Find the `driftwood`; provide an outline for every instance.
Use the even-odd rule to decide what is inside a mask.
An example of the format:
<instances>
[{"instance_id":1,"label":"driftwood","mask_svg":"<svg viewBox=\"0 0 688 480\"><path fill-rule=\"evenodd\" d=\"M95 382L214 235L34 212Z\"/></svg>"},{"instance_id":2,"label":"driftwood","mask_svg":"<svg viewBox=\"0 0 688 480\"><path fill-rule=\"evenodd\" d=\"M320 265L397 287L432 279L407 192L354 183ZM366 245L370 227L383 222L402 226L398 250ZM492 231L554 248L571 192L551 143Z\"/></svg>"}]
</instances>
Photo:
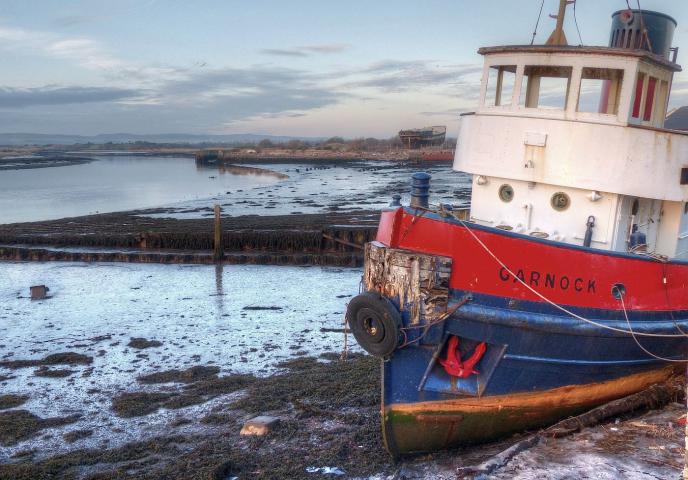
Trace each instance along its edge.
<instances>
[{"instance_id":1,"label":"driftwood","mask_svg":"<svg viewBox=\"0 0 688 480\"><path fill-rule=\"evenodd\" d=\"M457 478L480 480L489 478L490 474L503 467L514 457L518 454L539 444L543 438L560 438L577 432L586 427L594 426L611 417L642 409L649 409L658 408L672 401L680 391L675 384L668 383L653 385L643 391L610 402L577 416L566 419L518 442L482 463L478 465L466 467L458 467L457 472Z\"/></svg>"},{"instance_id":2,"label":"driftwood","mask_svg":"<svg viewBox=\"0 0 688 480\"><path fill-rule=\"evenodd\" d=\"M649 408L657 408L667 403L672 400L676 393L675 388L669 385L652 385L647 389L642 391L605 404L580 415L566 419L544 430L543 434L550 437L559 438L581 430L583 428L597 424L610 417L630 412L635 410Z\"/></svg>"}]
</instances>

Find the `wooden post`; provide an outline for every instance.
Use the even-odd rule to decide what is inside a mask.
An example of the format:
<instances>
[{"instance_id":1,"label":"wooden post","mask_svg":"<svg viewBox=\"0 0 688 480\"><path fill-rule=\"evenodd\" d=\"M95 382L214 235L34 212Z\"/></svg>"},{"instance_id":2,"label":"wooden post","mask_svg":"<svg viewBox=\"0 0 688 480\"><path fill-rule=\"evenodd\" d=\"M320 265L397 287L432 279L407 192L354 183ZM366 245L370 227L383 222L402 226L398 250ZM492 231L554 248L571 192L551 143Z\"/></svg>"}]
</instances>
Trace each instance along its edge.
<instances>
[{"instance_id":1,"label":"wooden post","mask_svg":"<svg viewBox=\"0 0 688 480\"><path fill-rule=\"evenodd\" d=\"M220 205L215 205L214 210L214 261L222 261L224 256L222 242L221 217L221 209Z\"/></svg>"}]
</instances>

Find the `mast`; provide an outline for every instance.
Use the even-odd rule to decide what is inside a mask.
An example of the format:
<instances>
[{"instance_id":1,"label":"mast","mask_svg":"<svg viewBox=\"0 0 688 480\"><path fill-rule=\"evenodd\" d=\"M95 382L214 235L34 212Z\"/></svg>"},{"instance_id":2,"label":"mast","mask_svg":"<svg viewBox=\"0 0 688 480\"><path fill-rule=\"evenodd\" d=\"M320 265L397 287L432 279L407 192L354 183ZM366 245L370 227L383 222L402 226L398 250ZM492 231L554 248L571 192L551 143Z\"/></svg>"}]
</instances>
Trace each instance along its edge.
<instances>
[{"instance_id":1,"label":"mast","mask_svg":"<svg viewBox=\"0 0 688 480\"><path fill-rule=\"evenodd\" d=\"M555 29L547 40L546 45L555 45L564 46L568 45L563 28L565 13L567 5L571 3L575 3L575 0L560 0L559 6L558 13L555 18L557 19L556 25Z\"/></svg>"}]
</instances>

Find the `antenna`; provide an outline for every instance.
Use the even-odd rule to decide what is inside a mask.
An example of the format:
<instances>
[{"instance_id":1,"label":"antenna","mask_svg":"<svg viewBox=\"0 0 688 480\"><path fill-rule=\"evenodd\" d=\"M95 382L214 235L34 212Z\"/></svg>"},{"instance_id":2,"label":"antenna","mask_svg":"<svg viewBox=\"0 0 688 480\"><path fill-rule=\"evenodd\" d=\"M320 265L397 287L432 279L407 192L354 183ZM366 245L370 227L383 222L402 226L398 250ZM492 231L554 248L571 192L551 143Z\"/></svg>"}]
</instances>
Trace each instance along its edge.
<instances>
[{"instance_id":1,"label":"antenna","mask_svg":"<svg viewBox=\"0 0 688 480\"><path fill-rule=\"evenodd\" d=\"M555 29L547 40L546 45L551 45L564 46L568 45L568 43L563 29L563 25L565 16L566 7L570 4L575 3L575 0L560 0L558 12L557 16L550 15L551 18L556 18L557 21Z\"/></svg>"}]
</instances>

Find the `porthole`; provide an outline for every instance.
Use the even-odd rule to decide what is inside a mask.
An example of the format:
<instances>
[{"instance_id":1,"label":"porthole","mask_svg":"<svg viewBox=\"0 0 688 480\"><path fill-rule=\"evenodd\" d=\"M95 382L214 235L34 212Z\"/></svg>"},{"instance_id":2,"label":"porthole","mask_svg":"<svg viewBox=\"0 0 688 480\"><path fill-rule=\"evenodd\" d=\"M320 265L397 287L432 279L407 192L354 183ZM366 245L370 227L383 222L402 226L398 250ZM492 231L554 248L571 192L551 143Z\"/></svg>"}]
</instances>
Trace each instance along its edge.
<instances>
[{"instance_id":1,"label":"porthole","mask_svg":"<svg viewBox=\"0 0 688 480\"><path fill-rule=\"evenodd\" d=\"M534 231L529 233L529 235L537 238L545 239L549 237L549 234L545 232L539 231Z\"/></svg>"},{"instance_id":2,"label":"porthole","mask_svg":"<svg viewBox=\"0 0 688 480\"><path fill-rule=\"evenodd\" d=\"M558 211L563 211L567 209L570 205L570 197L566 193L562 192L557 192L552 196L551 201L551 207Z\"/></svg>"},{"instance_id":3,"label":"porthole","mask_svg":"<svg viewBox=\"0 0 688 480\"><path fill-rule=\"evenodd\" d=\"M513 200L514 194L513 188L509 185L505 184L499 187L499 197L502 201L507 202L509 202Z\"/></svg>"}]
</instances>

